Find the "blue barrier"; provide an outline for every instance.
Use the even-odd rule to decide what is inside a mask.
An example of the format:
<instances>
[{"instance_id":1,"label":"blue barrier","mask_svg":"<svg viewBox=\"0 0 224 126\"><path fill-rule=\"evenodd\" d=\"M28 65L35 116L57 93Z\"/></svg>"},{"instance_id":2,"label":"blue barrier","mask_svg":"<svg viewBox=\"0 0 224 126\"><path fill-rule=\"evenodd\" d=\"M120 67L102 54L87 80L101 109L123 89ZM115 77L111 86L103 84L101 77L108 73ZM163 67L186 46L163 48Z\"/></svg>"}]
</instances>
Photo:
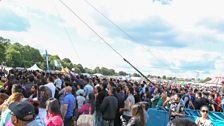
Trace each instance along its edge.
<instances>
[{"instance_id":1,"label":"blue barrier","mask_svg":"<svg viewBox=\"0 0 224 126\"><path fill-rule=\"evenodd\" d=\"M164 110L160 110L157 108L151 108L147 110L148 115L147 122L147 126L166 126L169 121L170 113L170 112ZM224 112L209 112L209 116L208 116L211 121L213 122L214 126L224 126ZM194 121L199 117L200 117L200 112L197 110L191 110L187 109L186 111L185 109L186 117L187 118Z\"/></svg>"},{"instance_id":2,"label":"blue barrier","mask_svg":"<svg viewBox=\"0 0 224 126\"><path fill-rule=\"evenodd\" d=\"M209 119L213 122L214 126L224 126L224 113L222 112L209 112L209 116L208 114ZM197 110L185 110L186 114L186 118L190 119L194 121L199 117L200 117L200 112Z\"/></svg>"},{"instance_id":3,"label":"blue barrier","mask_svg":"<svg viewBox=\"0 0 224 126\"><path fill-rule=\"evenodd\" d=\"M148 126L166 126L169 121L169 119L170 113L166 111L155 109L157 108L150 108L149 110L148 108L147 114L148 112L147 125Z\"/></svg>"}]
</instances>

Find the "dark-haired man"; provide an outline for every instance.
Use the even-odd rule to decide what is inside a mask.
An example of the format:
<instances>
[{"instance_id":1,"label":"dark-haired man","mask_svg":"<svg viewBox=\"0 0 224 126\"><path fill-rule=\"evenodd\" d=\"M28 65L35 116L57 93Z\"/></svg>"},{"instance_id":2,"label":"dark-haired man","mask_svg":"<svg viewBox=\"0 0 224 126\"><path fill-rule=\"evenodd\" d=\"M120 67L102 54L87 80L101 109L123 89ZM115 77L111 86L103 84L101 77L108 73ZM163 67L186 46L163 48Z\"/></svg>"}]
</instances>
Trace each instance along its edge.
<instances>
[{"instance_id":1,"label":"dark-haired man","mask_svg":"<svg viewBox=\"0 0 224 126\"><path fill-rule=\"evenodd\" d=\"M181 94L176 94L174 98L174 101L170 104L171 116L171 120L176 119L174 118L185 117L184 106L183 100L182 102L181 99Z\"/></svg>"},{"instance_id":2,"label":"dark-haired man","mask_svg":"<svg viewBox=\"0 0 224 126\"><path fill-rule=\"evenodd\" d=\"M111 85L108 89L108 95L110 96L106 96L103 101L100 107L101 113L102 111L103 121L103 126L114 126L114 122L116 115L116 114L118 107L118 101L116 97L114 96L116 91L116 88L115 87L111 87Z\"/></svg>"},{"instance_id":3,"label":"dark-haired man","mask_svg":"<svg viewBox=\"0 0 224 126\"><path fill-rule=\"evenodd\" d=\"M15 126L43 126L37 122L36 123L35 117L35 113L33 105L25 101L22 102L18 103L11 103L9 106L10 111L11 109L11 121L14 125Z\"/></svg>"}]
</instances>

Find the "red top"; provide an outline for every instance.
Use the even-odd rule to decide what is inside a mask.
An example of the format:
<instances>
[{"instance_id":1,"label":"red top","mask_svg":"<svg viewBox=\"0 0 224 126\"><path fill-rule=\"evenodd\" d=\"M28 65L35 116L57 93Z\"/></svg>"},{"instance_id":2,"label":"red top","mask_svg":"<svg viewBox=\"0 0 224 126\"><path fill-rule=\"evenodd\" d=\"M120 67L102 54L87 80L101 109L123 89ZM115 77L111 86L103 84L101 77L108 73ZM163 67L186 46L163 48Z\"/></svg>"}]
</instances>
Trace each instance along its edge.
<instances>
[{"instance_id":1,"label":"red top","mask_svg":"<svg viewBox=\"0 0 224 126\"><path fill-rule=\"evenodd\" d=\"M220 111L221 109L220 105L221 103L221 98L219 97L217 97L215 101L216 101L217 104L216 111Z\"/></svg>"},{"instance_id":2,"label":"red top","mask_svg":"<svg viewBox=\"0 0 224 126\"><path fill-rule=\"evenodd\" d=\"M63 126L63 121L60 115L52 114L50 114L50 116L49 114L45 120L46 126Z\"/></svg>"}]
</instances>

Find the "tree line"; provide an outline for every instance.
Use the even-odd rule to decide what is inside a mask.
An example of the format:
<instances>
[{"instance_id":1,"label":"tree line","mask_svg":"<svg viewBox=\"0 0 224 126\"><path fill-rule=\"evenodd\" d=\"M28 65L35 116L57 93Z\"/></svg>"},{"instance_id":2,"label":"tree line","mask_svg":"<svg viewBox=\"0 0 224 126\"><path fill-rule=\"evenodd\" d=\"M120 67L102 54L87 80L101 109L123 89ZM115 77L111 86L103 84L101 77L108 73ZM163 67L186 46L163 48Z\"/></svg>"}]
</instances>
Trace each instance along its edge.
<instances>
[{"instance_id":1,"label":"tree line","mask_svg":"<svg viewBox=\"0 0 224 126\"><path fill-rule=\"evenodd\" d=\"M12 43L10 39L4 38L0 36L0 64L2 64L11 67L17 67L28 68L35 64L37 64L41 69L46 70L46 54L41 55L39 50L28 45L23 45L18 42L14 43ZM110 69L105 67L96 67L95 69L91 69L86 67L84 67L80 64L73 64L69 58L65 58L61 59L58 55L52 55L48 54L49 62L49 66L51 70L54 70L54 61L56 60L64 67L66 67L70 69L75 68L75 71L78 73L87 73L91 74L100 73L104 75L111 75L109 76L115 75L119 75L124 76L129 74L123 71L116 72L114 69ZM135 76L139 76L138 74L134 73L133 75Z\"/></svg>"}]
</instances>

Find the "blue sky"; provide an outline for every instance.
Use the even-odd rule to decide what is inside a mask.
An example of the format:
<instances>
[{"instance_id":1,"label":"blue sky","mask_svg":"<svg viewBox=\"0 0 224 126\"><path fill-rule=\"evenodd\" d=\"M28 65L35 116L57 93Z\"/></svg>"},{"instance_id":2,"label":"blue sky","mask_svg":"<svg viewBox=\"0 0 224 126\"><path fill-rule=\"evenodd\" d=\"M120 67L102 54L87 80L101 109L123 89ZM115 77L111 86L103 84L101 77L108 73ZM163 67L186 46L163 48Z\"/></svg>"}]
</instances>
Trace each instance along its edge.
<instances>
[{"instance_id":1,"label":"blue sky","mask_svg":"<svg viewBox=\"0 0 224 126\"><path fill-rule=\"evenodd\" d=\"M223 75L224 67L224 53L223 49L224 45L224 15L220 12L224 12L222 0L205 0L171 0L159 2L159 0L90 0L86 0L91 3L103 14L126 32L131 38L126 35L113 25L86 3L82 0L62 0L67 4L102 37L145 74L174 76L181 77L195 77L198 71L201 77ZM115 69L117 71L121 70L132 73L136 72L105 44L99 38L64 7L56 0L2 0L0 3L0 35L15 42L20 41L23 45L27 44L37 48L42 52L47 49L50 54L58 54L61 58L68 57L75 63L81 63L84 67L94 68L97 66L102 66Z\"/></svg>"}]
</instances>

